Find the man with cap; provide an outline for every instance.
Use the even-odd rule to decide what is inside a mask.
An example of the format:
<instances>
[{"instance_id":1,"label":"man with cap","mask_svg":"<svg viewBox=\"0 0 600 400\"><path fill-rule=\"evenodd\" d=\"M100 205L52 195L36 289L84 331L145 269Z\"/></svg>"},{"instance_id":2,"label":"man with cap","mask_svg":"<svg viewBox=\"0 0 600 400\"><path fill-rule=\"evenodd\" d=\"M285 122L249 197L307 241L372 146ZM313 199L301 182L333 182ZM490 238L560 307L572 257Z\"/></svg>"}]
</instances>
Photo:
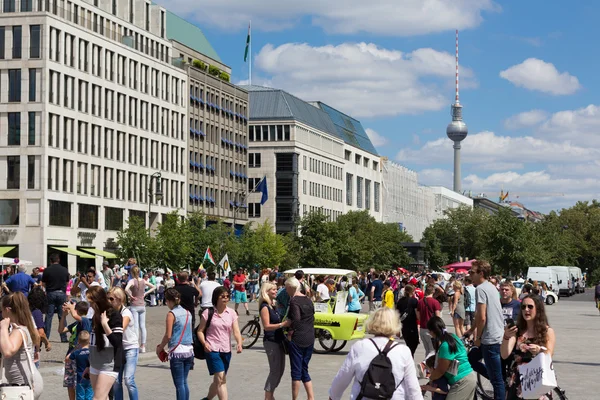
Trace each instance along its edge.
<instances>
[{"instance_id":1,"label":"man with cap","mask_svg":"<svg viewBox=\"0 0 600 400\"><path fill-rule=\"evenodd\" d=\"M9 292L21 292L27 297L29 292L33 286L37 285L36 281L28 274L26 272L26 265L18 265L17 268L18 272L3 282L2 287L5 290Z\"/></svg>"},{"instance_id":2,"label":"man with cap","mask_svg":"<svg viewBox=\"0 0 600 400\"><path fill-rule=\"evenodd\" d=\"M102 265L103 267L102 273L105 284L107 289L109 289L112 287L112 283L114 275L113 271L110 267L110 265L108 261L104 261Z\"/></svg>"}]
</instances>

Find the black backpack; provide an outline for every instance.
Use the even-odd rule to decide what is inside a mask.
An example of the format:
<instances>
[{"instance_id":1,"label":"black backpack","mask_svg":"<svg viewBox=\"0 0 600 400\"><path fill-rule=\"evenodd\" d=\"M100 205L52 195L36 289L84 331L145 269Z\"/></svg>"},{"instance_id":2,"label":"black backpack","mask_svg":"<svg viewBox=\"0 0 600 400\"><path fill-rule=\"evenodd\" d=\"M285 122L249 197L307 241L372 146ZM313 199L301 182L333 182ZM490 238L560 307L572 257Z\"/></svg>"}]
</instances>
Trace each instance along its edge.
<instances>
[{"instance_id":1,"label":"black backpack","mask_svg":"<svg viewBox=\"0 0 600 400\"><path fill-rule=\"evenodd\" d=\"M200 322L194 330L193 337L193 345L194 357L202 360L206 359L206 355L204 347L198 338L197 334L200 326ZM204 331L205 335L210 326L214 313L214 308L210 308L208 312L208 316Z\"/></svg>"},{"instance_id":2,"label":"black backpack","mask_svg":"<svg viewBox=\"0 0 600 400\"><path fill-rule=\"evenodd\" d=\"M390 400L393 396L395 391L400 384L396 385L392 369L392 363L388 356L389 351L399 344L390 339L382 351L379 349L376 343L373 339L369 339L378 350L378 355L374 357L363 377L361 384L361 389L356 400L361 400L364 398L373 399Z\"/></svg>"},{"instance_id":3,"label":"black backpack","mask_svg":"<svg viewBox=\"0 0 600 400\"><path fill-rule=\"evenodd\" d=\"M463 295L464 297L464 305L465 309L467 309L471 306L472 302L472 299L470 294L467 288L465 286Z\"/></svg>"}]
</instances>

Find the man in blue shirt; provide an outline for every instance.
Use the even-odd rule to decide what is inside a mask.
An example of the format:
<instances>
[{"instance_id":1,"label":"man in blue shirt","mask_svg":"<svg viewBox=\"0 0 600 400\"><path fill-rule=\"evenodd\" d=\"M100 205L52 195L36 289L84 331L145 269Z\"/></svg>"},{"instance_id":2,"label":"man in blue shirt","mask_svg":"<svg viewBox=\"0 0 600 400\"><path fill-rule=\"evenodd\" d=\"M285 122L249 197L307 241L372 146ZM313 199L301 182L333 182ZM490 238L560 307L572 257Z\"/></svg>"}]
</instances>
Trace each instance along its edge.
<instances>
[{"instance_id":1,"label":"man in blue shirt","mask_svg":"<svg viewBox=\"0 0 600 400\"><path fill-rule=\"evenodd\" d=\"M25 273L27 267L23 265L18 265L18 273L12 276L7 280L3 283L2 287L6 290L10 292L21 292L27 297L31 288L37 284L36 282L29 274Z\"/></svg>"},{"instance_id":2,"label":"man in blue shirt","mask_svg":"<svg viewBox=\"0 0 600 400\"><path fill-rule=\"evenodd\" d=\"M371 301L370 306L370 311L374 311L380 308L382 303L383 283L380 279L379 275L376 272L373 276L373 280L371 285L370 298Z\"/></svg>"}]
</instances>

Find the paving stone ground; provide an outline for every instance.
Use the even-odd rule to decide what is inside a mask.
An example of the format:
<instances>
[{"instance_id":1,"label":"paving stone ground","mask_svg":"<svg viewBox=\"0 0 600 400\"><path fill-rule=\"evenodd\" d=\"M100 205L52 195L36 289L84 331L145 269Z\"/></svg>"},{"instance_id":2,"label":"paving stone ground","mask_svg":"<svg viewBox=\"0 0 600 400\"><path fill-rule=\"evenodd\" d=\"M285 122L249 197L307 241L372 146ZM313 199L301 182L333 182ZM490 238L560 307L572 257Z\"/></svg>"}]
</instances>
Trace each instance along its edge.
<instances>
[{"instance_id":1,"label":"paving stone ground","mask_svg":"<svg viewBox=\"0 0 600 400\"><path fill-rule=\"evenodd\" d=\"M560 301L547 309L551 326L556 330L557 340L554 362L559 384L562 388L566 389L569 400L595 400L600 398L600 317L590 297L590 301ZM268 374L268 365L261 338L252 349L246 350L241 354L234 354L228 376L229 399L259 400L264 398L264 382ZM175 393L168 365L160 363L153 352L140 355L136 376L140 399L175 399ZM66 344L57 343L58 336L55 332L50 336L54 346L51 352L42 354L41 372L44 378L45 389L41 399L67 399L66 389L62 388L62 375L57 374L61 369L66 349ZM314 354L310 364L310 371L315 390L316 400L326 400L329 386L350 347L350 342L344 350L338 353L323 355ZM166 307L147 308L148 349L153 350L161 339L164 332L164 321L167 311ZM194 370L190 372L189 381L192 399L201 399L206 395L210 380L204 361L197 361ZM289 362L282 381L275 398L282 399L291 399L290 391ZM251 318L244 315L239 318L241 327ZM257 303L250 303L251 314L257 314ZM416 356L418 360L423 358L423 349L419 346ZM450 318L446 309L443 314L447 324L451 327ZM54 324L56 329L58 322L56 318Z\"/></svg>"}]
</instances>

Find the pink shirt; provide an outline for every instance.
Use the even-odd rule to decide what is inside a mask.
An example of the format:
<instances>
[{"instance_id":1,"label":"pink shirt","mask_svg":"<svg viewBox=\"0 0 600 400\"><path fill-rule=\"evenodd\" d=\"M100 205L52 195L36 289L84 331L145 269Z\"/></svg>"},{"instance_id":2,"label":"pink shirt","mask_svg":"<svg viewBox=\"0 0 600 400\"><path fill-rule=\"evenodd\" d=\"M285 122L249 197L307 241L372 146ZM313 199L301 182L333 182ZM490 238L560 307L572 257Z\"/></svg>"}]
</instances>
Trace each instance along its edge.
<instances>
[{"instance_id":1,"label":"pink shirt","mask_svg":"<svg viewBox=\"0 0 600 400\"><path fill-rule=\"evenodd\" d=\"M205 334L206 341L210 347L212 351L227 353L231 352L231 334L233 330L233 323L237 321L238 316L233 309L227 307L221 315L215 310L209 327ZM208 314L209 310L205 310L202 314L202 316L206 321L208 318Z\"/></svg>"}]
</instances>

